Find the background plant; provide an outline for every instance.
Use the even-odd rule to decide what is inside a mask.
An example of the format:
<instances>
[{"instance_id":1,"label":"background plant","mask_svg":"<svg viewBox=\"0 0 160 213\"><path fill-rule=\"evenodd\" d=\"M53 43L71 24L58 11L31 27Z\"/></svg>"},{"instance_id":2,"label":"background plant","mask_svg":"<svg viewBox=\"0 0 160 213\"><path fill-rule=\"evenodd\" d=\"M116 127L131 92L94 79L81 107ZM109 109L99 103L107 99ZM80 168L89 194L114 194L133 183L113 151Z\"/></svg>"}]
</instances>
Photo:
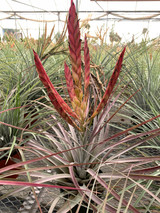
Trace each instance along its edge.
<instances>
[{"instance_id":1,"label":"background plant","mask_svg":"<svg viewBox=\"0 0 160 213\"><path fill-rule=\"evenodd\" d=\"M134 92L139 89L141 90L133 97L128 106L133 116L131 117L132 122L136 124L144 121L151 118L151 117L156 116L159 114L159 97L156 95L159 93L160 89L159 85L160 81L159 68L159 53L153 45L153 42L149 43L144 42L141 47L143 54L141 54L138 58L138 51L137 54L132 54L132 48L128 56L130 63L126 64L126 67L123 69L128 69L128 70L132 69L132 72L129 71L129 78L131 81L131 87ZM143 125L140 129L139 127L137 131L140 132L151 130L157 128L159 128L160 124L160 121L158 117L157 119L151 122L150 121L147 125ZM153 145L154 149L157 147L157 153L158 155L159 139L160 138L153 138L155 139L151 141L148 143Z\"/></svg>"},{"instance_id":2,"label":"background plant","mask_svg":"<svg viewBox=\"0 0 160 213\"><path fill-rule=\"evenodd\" d=\"M50 81L36 53L34 52L36 65L40 78L47 90L49 96L53 104L60 115L64 119L70 124L69 127L70 133L64 129L60 122L57 123L57 119L53 116L53 123L47 122L48 125L52 127L53 135L47 132L44 134L49 137L51 145L47 144L43 145L38 152L42 157L44 154L44 148L51 155L51 150L55 150L56 154L60 150L60 156L50 158L47 164L56 166L56 170L59 175L62 174L67 178L69 174L72 181L61 181L59 182L65 185L70 186L85 190L84 195L82 192L78 192L85 197L82 199L87 202L89 201L87 197L99 205L103 201L95 193L95 185L96 185L98 192L104 191L104 187L108 189L108 185L101 179L98 173L104 162L103 162L106 157L105 163L109 160L114 159L143 143L147 140L151 139L159 134L159 129L157 129L152 132L143 133L140 135L132 135L119 141L113 145L104 148L104 144L114 138L120 135L122 135L137 127L133 127L107 138L108 128L107 121L105 121L106 116L120 94L116 97L113 97L113 102L110 106L108 102L111 95L119 74L125 49L122 51L113 73L110 79L106 91L98 104L98 94L93 90L95 92L94 97L94 106L92 111L92 105L88 106L91 111L87 110L88 98L89 98L89 59L89 51L86 38L84 44L84 63L85 67L84 78L84 88L82 89L81 81L82 81L81 71L80 40L79 23L75 11L75 7L72 1L69 13L68 27L69 35L69 46L72 69L72 76L69 67L65 64L65 71L66 83L72 106L74 111L72 111L70 107L59 95ZM123 150L119 151L116 155L109 157L109 155L113 147L137 139L138 141ZM74 197L70 192L67 191L68 197L73 202L69 208L67 202L60 211L64 210L66 212L78 202L80 202L81 197L76 193ZM115 192L111 191L112 196L120 201L122 198L122 204L128 208L134 212L139 212L131 205L127 206L127 202ZM110 205L106 204L104 208L105 209L111 212L117 211ZM39 146L35 140L28 144L33 145L36 149ZM92 183L90 175L94 177L94 181L97 181L98 187L95 182ZM92 210L97 207L91 204L90 202ZM66 169L66 163L71 166ZM120 202L118 208L121 209L121 205ZM103 113L100 113L104 107ZM75 118L74 122L71 117ZM57 126L53 126L55 122ZM56 134L56 138L52 136ZM78 166L74 166L74 164L78 164ZM151 135L144 138L147 135ZM143 122L147 123L148 121Z\"/></svg>"}]
</instances>

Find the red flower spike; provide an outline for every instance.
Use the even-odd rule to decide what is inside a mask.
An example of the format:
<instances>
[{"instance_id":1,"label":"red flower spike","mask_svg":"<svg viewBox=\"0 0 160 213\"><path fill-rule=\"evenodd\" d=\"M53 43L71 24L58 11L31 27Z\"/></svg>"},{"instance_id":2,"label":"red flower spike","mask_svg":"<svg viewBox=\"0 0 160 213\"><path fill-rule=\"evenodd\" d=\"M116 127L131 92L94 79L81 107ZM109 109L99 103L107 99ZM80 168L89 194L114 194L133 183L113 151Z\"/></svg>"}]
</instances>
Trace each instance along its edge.
<instances>
[{"instance_id":1,"label":"red flower spike","mask_svg":"<svg viewBox=\"0 0 160 213\"><path fill-rule=\"evenodd\" d=\"M84 50L84 58L85 68L84 83L84 94L85 96L84 99L86 103L88 100L89 94L89 90L90 74L90 59L89 50L87 42L87 38L85 34Z\"/></svg>"},{"instance_id":2,"label":"red flower spike","mask_svg":"<svg viewBox=\"0 0 160 213\"><path fill-rule=\"evenodd\" d=\"M92 114L91 118L94 118L105 106L106 105L109 98L111 94L116 83L120 73L123 59L125 51L126 48L124 48L120 55L115 67L115 68L112 75L110 79L104 95L102 99L94 113Z\"/></svg>"},{"instance_id":3,"label":"red flower spike","mask_svg":"<svg viewBox=\"0 0 160 213\"><path fill-rule=\"evenodd\" d=\"M43 84L46 88L48 93L48 95L52 103L57 111L61 116L64 119L70 124L75 127L76 125L68 115L68 114L73 117L77 119L77 117L76 115L66 103L61 97L57 91L56 91L47 74L39 58L37 53L33 50L35 63L39 77Z\"/></svg>"},{"instance_id":4,"label":"red flower spike","mask_svg":"<svg viewBox=\"0 0 160 213\"><path fill-rule=\"evenodd\" d=\"M73 79L75 83L75 87L78 91L76 94L79 99L79 94L77 93L81 93L81 43L80 36L79 21L77 15L75 6L73 2L73 0L71 0L71 6L69 10L68 26L69 42L69 46L71 62L72 65Z\"/></svg>"}]
</instances>

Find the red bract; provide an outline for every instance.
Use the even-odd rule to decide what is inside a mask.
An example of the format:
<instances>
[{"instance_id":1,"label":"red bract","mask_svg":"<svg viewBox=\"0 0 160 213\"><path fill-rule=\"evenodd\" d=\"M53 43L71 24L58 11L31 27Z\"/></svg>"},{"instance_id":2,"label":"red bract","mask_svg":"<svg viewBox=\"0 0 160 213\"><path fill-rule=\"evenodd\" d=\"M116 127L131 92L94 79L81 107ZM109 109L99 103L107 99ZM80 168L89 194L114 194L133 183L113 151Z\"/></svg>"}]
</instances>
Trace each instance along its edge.
<instances>
[{"instance_id":1,"label":"red bract","mask_svg":"<svg viewBox=\"0 0 160 213\"><path fill-rule=\"evenodd\" d=\"M70 97L71 102L73 102L74 101L76 97L74 88L74 84L70 69L69 68L67 64L65 62L64 66L65 76L66 82L68 93Z\"/></svg>"},{"instance_id":2,"label":"red bract","mask_svg":"<svg viewBox=\"0 0 160 213\"><path fill-rule=\"evenodd\" d=\"M84 84L84 94L85 96L84 99L86 103L88 100L89 95L89 91L90 75L90 59L89 50L87 42L87 39L85 35L84 51L84 57L85 69Z\"/></svg>"},{"instance_id":3,"label":"red bract","mask_svg":"<svg viewBox=\"0 0 160 213\"><path fill-rule=\"evenodd\" d=\"M68 26L69 42L69 46L70 56L72 67L72 73L75 84L75 88L77 97L81 100L82 97L81 92L82 94L81 87L81 49L81 43L80 36L79 21L77 15L75 6L72 0L71 2L71 6L69 10Z\"/></svg>"},{"instance_id":4,"label":"red bract","mask_svg":"<svg viewBox=\"0 0 160 213\"><path fill-rule=\"evenodd\" d=\"M70 124L74 126L76 126L72 120L68 115L68 114L73 117L77 119L77 117L76 115L66 103L61 97L57 91L56 91L47 74L39 58L37 53L33 50L35 63L39 77L43 84L46 88L48 93L48 95L52 103L57 111L61 116L64 120L65 120Z\"/></svg>"}]
</instances>

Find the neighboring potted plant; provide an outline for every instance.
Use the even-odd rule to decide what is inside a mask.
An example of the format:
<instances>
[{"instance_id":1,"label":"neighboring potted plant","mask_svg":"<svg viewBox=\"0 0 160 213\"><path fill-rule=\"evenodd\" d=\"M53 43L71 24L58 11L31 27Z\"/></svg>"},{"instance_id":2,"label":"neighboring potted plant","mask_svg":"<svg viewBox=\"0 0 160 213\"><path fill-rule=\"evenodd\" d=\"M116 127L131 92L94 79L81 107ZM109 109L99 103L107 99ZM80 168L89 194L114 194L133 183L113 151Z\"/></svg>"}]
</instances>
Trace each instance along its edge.
<instances>
[{"instance_id":1,"label":"neighboring potted plant","mask_svg":"<svg viewBox=\"0 0 160 213\"><path fill-rule=\"evenodd\" d=\"M16 163L16 159L21 159L19 152L17 148L17 144L19 146L24 145L24 144L27 140L27 138L32 135L24 130L31 128L34 124L36 122L33 117L32 118L33 114L31 111L29 116L24 116L27 111L27 106L21 106L20 96L19 92L15 89L14 89L7 95L2 93L2 91L1 90L1 94L3 98L1 102L0 121L0 168L2 168L6 166L11 165ZM11 178L15 178L18 176L16 175L12 176L8 176Z\"/></svg>"}]
</instances>

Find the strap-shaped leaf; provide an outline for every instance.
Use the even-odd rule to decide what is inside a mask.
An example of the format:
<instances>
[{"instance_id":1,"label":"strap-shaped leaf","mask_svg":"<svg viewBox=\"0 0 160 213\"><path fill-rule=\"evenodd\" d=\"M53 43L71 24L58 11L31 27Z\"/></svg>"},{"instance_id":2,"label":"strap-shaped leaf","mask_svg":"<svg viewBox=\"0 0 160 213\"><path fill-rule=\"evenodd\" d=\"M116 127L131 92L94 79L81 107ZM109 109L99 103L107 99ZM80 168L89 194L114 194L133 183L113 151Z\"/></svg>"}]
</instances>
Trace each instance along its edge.
<instances>
[{"instance_id":1,"label":"strap-shaped leaf","mask_svg":"<svg viewBox=\"0 0 160 213\"><path fill-rule=\"evenodd\" d=\"M115 67L115 68L112 75L110 79L107 87L102 99L94 113L92 114L91 118L94 118L105 106L106 105L109 98L117 81L118 78L121 70L123 59L125 51L126 48L124 48L120 55Z\"/></svg>"}]
</instances>

